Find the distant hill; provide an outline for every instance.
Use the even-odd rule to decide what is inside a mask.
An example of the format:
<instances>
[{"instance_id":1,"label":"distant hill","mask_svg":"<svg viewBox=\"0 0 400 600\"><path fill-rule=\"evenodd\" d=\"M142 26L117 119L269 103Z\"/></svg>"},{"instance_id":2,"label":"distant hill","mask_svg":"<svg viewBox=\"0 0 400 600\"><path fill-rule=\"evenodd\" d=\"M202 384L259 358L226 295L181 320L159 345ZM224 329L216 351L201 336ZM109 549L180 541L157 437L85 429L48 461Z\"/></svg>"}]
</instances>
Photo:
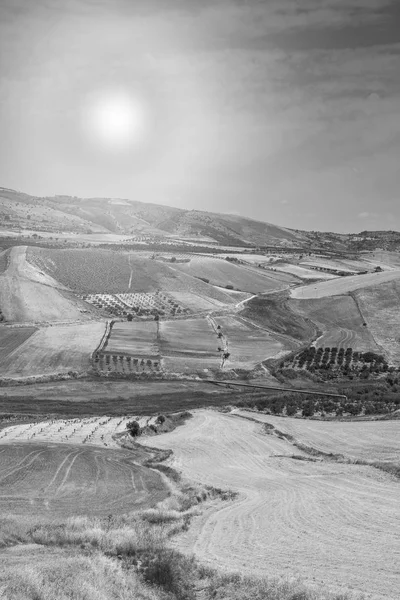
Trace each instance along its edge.
<instances>
[{"instance_id":1,"label":"distant hill","mask_svg":"<svg viewBox=\"0 0 400 600\"><path fill-rule=\"evenodd\" d=\"M109 198L80 198L71 196L59 195L52 197L40 197L0 187L0 229L12 231L25 230L55 234L59 233L109 235L123 235L141 241L151 238L160 240L179 239L210 243L228 246L244 246L255 247L272 246L283 249L288 248L317 249L334 252L355 252L374 249L395 250L400 247L400 232L365 231L358 234L340 234L325 232L295 230L235 215L215 213L196 210L188 210L127 199Z\"/></svg>"}]
</instances>

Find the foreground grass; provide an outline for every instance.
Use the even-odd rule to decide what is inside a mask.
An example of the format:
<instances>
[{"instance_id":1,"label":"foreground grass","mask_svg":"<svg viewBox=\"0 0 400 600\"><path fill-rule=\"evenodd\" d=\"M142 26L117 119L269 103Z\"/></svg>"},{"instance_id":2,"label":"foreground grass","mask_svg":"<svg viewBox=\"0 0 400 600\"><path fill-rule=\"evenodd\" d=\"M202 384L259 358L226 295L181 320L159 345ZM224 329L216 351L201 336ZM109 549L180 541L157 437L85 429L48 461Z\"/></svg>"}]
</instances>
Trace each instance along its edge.
<instances>
[{"instance_id":1,"label":"foreground grass","mask_svg":"<svg viewBox=\"0 0 400 600\"><path fill-rule=\"evenodd\" d=\"M186 497L177 495L166 499L156 508L129 515L104 518L76 517L68 519L65 523L25 523L9 517L0 520L0 537L3 541L3 551L0 550L0 561L3 567L0 573L0 600L195 600L199 597L203 600L353 600L362 596L330 593L320 589L309 589L297 580L259 579L230 574L223 575L198 563L194 557L188 557L170 548L168 542L172 536L187 529L191 518L199 509L192 505L188 510L183 508L188 501ZM22 554L17 562L13 560L20 550ZM23 554L24 544L29 544L27 551Z\"/></svg>"}]
</instances>

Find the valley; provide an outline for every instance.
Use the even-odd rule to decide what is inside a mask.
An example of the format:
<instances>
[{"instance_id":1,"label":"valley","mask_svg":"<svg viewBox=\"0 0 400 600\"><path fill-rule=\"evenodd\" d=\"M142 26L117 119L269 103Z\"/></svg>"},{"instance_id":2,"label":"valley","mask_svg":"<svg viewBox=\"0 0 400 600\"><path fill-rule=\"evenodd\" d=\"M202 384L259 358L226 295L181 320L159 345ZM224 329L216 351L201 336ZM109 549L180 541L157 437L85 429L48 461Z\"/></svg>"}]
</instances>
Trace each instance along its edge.
<instances>
[{"instance_id":1,"label":"valley","mask_svg":"<svg viewBox=\"0 0 400 600\"><path fill-rule=\"evenodd\" d=\"M7 518L0 532L0 557L14 565L11 554L38 540L45 545L72 526L71 541L87 519L97 519L82 543L87 550L96 534L96 547L125 554L124 547L109 539L111 518L125 523L123 536L144 521L157 529L145 535L167 536L164 546L184 557L192 555L204 567L259 577L299 578L308 589L324 589L331 598L355 600L360 592L369 600L396 600L399 536L398 492L400 461L400 339L396 332L399 324L400 260L394 250L352 251L336 239L314 242L311 235L228 215L177 210L125 201L34 198L3 191L2 216L15 204L10 225L21 227L18 235L9 228L0 233L0 507ZM30 525L18 539L15 519ZM133 422L139 431L136 438L127 431ZM46 216L48 228L40 230L39 219ZM27 219L37 227L37 233L25 227Z\"/></svg>"}]
</instances>

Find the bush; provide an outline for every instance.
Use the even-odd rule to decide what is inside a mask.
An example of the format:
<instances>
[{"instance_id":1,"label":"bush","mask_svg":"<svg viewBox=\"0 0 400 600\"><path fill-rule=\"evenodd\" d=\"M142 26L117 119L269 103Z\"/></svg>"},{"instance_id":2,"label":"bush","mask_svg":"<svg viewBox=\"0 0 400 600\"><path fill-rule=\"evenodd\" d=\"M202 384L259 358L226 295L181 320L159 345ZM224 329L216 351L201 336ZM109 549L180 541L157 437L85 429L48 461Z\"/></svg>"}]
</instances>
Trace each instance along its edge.
<instances>
[{"instance_id":1,"label":"bush","mask_svg":"<svg viewBox=\"0 0 400 600\"><path fill-rule=\"evenodd\" d=\"M170 593L178 600L195 600L196 596L193 583L193 573L195 569L194 559L190 559L170 549L160 549L159 551L146 557L142 557L142 567L144 580L149 584L157 586Z\"/></svg>"},{"instance_id":2,"label":"bush","mask_svg":"<svg viewBox=\"0 0 400 600\"><path fill-rule=\"evenodd\" d=\"M133 421L128 422L126 426L129 432L132 437L136 437L141 434L141 429L139 424L138 421L135 420Z\"/></svg>"}]
</instances>

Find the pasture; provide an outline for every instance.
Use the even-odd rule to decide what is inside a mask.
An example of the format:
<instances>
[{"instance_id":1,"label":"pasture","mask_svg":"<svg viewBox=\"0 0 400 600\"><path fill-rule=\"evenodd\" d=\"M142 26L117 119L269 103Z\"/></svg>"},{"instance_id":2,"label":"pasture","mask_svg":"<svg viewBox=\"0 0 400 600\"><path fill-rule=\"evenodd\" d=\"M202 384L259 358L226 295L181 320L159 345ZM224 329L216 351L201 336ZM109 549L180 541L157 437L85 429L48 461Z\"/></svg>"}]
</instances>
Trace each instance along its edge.
<instances>
[{"instance_id":1,"label":"pasture","mask_svg":"<svg viewBox=\"0 0 400 600\"><path fill-rule=\"evenodd\" d=\"M353 297L349 296L336 296L316 299L302 300L290 300L290 305L292 309L303 317L309 319L318 326L323 333L317 340L315 344L317 348L322 347L352 348L359 351L367 351L369 350L380 353L380 349L377 345L369 327L362 325L365 321L359 310Z\"/></svg>"},{"instance_id":2,"label":"pasture","mask_svg":"<svg viewBox=\"0 0 400 600\"><path fill-rule=\"evenodd\" d=\"M227 348L230 354L226 364L232 368L252 369L258 364L266 359L276 357L286 350L284 344L276 339L268 332L253 324L249 321L239 317L217 317L214 319L216 324L220 326L227 344Z\"/></svg>"},{"instance_id":3,"label":"pasture","mask_svg":"<svg viewBox=\"0 0 400 600\"><path fill-rule=\"evenodd\" d=\"M359 275L342 277L306 286L301 286L290 290L291 297L297 299L309 299L326 297L345 294L352 291L377 285L400 279L400 269L377 273L370 273L363 275Z\"/></svg>"},{"instance_id":4,"label":"pasture","mask_svg":"<svg viewBox=\"0 0 400 600\"><path fill-rule=\"evenodd\" d=\"M0 365L0 376L14 378L25 378L33 376L44 376L62 373L68 373L69 371L84 372L90 367L90 360L91 354L100 342L105 330L105 324L101 322L86 322L86 323L63 325L59 324L41 328L32 335L18 348L4 359Z\"/></svg>"},{"instance_id":5,"label":"pasture","mask_svg":"<svg viewBox=\"0 0 400 600\"><path fill-rule=\"evenodd\" d=\"M384 350L390 362L398 364L400 357L400 334L399 330L400 320L399 310L400 298L400 280L396 280L389 283L385 283L380 285L363 289L356 292L356 296L362 313L375 340Z\"/></svg>"},{"instance_id":6,"label":"pasture","mask_svg":"<svg viewBox=\"0 0 400 600\"><path fill-rule=\"evenodd\" d=\"M0 501L1 513L52 519L80 515L105 516L109 514L120 514L152 506L166 497L168 493L159 474L135 463L135 454L129 451L63 444L41 443L16 443L0 445Z\"/></svg>"},{"instance_id":7,"label":"pasture","mask_svg":"<svg viewBox=\"0 0 400 600\"><path fill-rule=\"evenodd\" d=\"M192 419L171 433L163 434L146 442L159 448L171 448L174 453L168 462L185 476L201 483L239 492L239 498L228 505L209 507L177 541L177 547L196 556L211 566L250 575L267 576L300 577L306 583L313 585L323 584L326 589L337 592L360 591L372 598L396 599L398 592L398 553L400 545L400 520L399 483L390 476L372 467L321 461L293 460L293 453L308 458L286 441L264 433L261 424L215 411L196 411Z\"/></svg>"}]
</instances>

